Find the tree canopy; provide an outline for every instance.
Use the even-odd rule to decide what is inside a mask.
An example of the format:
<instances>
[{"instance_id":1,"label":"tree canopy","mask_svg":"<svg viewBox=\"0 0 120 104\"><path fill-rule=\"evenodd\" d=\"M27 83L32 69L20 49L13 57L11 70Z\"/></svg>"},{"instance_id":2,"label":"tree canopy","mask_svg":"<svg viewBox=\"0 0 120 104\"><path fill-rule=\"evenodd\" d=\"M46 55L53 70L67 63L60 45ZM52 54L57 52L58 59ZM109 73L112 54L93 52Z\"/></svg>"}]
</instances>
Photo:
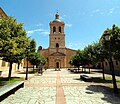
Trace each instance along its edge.
<instances>
[{"instance_id":1,"label":"tree canopy","mask_svg":"<svg viewBox=\"0 0 120 104\"><path fill-rule=\"evenodd\" d=\"M45 65L46 61L46 60L43 56L36 52L32 53L31 52L29 59L28 59L31 64L34 65L38 66L41 65Z\"/></svg>"},{"instance_id":2,"label":"tree canopy","mask_svg":"<svg viewBox=\"0 0 120 104\"><path fill-rule=\"evenodd\" d=\"M17 23L16 19L15 19L12 17L8 17L6 18L1 18L0 21L0 52L2 59L10 63L10 66L8 78L10 79L11 75L12 65L13 63L17 63L19 59L24 58L24 54L26 50L26 49L30 43L29 38L27 38L27 36L26 32L23 27L23 23Z\"/></svg>"}]
</instances>

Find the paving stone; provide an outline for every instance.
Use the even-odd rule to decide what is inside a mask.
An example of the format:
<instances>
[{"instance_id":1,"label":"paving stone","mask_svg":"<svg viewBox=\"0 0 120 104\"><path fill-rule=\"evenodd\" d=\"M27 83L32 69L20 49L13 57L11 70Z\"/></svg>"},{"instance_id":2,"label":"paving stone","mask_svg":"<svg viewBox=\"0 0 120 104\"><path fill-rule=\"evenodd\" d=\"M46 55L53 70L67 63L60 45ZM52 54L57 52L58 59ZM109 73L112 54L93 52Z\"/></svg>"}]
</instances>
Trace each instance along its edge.
<instances>
[{"instance_id":1,"label":"paving stone","mask_svg":"<svg viewBox=\"0 0 120 104\"><path fill-rule=\"evenodd\" d=\"M71 74L68 70L62 69L61 70L61 71L48 70L41 76L35 76L29 80L27 81L25 81L25 87L20 89L14 94L11 95L2 101L0 104L57 104L56 99L57 93L63 93L61 92L56 92L58 87L62 89L63 88L64 95L66 102L66 104L120 104L120 98L117 97L113 94L109 92L105 89L104 88L97 85L95 85L92 83L88 83L80 80L79 78L80 74ZM57 73L61 74L60 75L60 80L58 80L62 83L58 86L57 85ZM87 75L94 76L100 76L102 75L98 73L96 74L89 74ZM61 89L60 91L62 91Z\"/></svg>"}]
</instances>

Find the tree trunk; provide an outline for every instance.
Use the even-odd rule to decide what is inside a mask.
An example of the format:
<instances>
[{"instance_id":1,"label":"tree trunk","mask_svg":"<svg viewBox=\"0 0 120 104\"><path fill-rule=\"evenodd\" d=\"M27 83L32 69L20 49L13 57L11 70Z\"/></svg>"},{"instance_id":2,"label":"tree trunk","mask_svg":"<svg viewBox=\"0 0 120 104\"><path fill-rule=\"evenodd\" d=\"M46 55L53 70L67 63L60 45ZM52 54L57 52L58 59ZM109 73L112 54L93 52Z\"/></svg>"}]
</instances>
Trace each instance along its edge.
<instances>
[{"instance_id":1,"label":"tree trunk","mask_svg":"<svg viewBox=\"0 0 120 104\"><path fill-rule=\"evenodd\" d=\"M105 80L105 75L104 68L104 64L102 60L102 68L103 80Z\"/></svg>"},{"instance_id":2,"label":"tree trunk","mask_svg":"<svg viewBox=\"0 0 120 104\"><path fill-rule=\"evenodd\" d=\"M78 69L79 71L79 67L78 65Z\"/></svg>"},{"instance_id":3,"label":"tree trunk","mask_svg":"<svg viewBox=\"0 0 120 104\"><path fill-rule=\"evenodd\" d=\"M20 64L19 62L18 65L18 69L19 71Z\"/></svg>"},{"instance_id":4,"label":"tree trunk","mask_svg":"<svg viewBox=\"0 0 120 104\"><path fill-rule=\"evenodd\" d=\"M33 66L33 73L34 71L34 64Z\"/></svg>"},{"instance_id":5,"label":"tree trunk","mask_svg":"<svg viewBox=\"0 0 120 104\"><path fill-rule=\"evenodd\" d=\"M8 75L8 79L9 81L11 77L12 67L13 62L10 62L9 71Z\"/></svg>"},{"instance_id":6,"label":"tree trunk","mask_svg":"<svg viewBox=\"0 0 120 104\"><path fill-rule=\"evenodd\" d=\"M90 72L90 66L89 68L89 74Z\"/></svg>"},{"instance_id":7,"label":"tree trunk","mask_svg":"<svg viewBox=\"0 0 120 104\"><path fill-rule=\"evenodd\" d=\"M26 75L25 80L28 80L28 58L27 60L27 64L26 71Z\"/></svg>"}]
</instances>

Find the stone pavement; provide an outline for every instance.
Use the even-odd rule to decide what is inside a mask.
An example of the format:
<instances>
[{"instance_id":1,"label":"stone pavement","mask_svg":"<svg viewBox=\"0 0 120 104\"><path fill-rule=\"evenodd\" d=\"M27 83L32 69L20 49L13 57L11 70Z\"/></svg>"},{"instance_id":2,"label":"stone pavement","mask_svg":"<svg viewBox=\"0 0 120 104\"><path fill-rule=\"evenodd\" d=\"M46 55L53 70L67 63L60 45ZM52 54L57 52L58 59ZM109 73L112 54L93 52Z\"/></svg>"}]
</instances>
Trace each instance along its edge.
<instances>
[{"instance_id":1,"label":"stone pavement","mask_svg":"<svg viewBox=\"0 0 120 104\"><path fill-rule=\"evenodd\" d=\"M29 80L27 81L25 81L25 87L20 89L14 94L13 94L1 102L0 103L1 104L120 104L120 98L117 97L113 94L112 94L103 88L101 84L90 83L82 81L78 78L80 78L80 74L74 74L68 73L70 72L65 69L61 69L61 71L54 71L54 69L48 69L43 75L35 76ZM92 74L89 75L94 76L94 74L90 75ZM97 76L99 75L97 74L96 74Z\"/></svg>"}]
</instances>

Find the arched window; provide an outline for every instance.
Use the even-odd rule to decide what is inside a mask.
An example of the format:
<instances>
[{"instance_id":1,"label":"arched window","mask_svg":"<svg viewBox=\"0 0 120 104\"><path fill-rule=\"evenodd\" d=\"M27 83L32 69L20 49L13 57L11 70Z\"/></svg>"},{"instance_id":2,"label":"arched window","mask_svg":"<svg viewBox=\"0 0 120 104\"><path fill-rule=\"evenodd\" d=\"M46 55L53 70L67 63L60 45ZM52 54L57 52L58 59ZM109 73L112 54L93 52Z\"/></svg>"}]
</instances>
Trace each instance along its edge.
<instances>
[{"instance_id":1,"label":"arched window","mask_svg":"<svg viewBox=\"0 0 120 104\"><path fill-rule=\"evenodd\" d=\"M53 29L53 33L57 32L56 31L56 27L54 25Z\"/></svg>"},{"instance_id":2,"label":"arched window","mask_svg":"<svg viewBox=\"0 0 120 104\"><path fill-rule=\"evenodd\" d=\"M61 27L59 25L59 33L61 33Z\"/></svg>"},{"instance_id":3,"label":"arched window","mask_svg":"<svg viewBox=\"0 0 120 104\"><path fill-rule=\"evenodd\" d=\"M57 42L56 44L56 48L59 48L59 44Z\"/></svg>"}]
</instances>

